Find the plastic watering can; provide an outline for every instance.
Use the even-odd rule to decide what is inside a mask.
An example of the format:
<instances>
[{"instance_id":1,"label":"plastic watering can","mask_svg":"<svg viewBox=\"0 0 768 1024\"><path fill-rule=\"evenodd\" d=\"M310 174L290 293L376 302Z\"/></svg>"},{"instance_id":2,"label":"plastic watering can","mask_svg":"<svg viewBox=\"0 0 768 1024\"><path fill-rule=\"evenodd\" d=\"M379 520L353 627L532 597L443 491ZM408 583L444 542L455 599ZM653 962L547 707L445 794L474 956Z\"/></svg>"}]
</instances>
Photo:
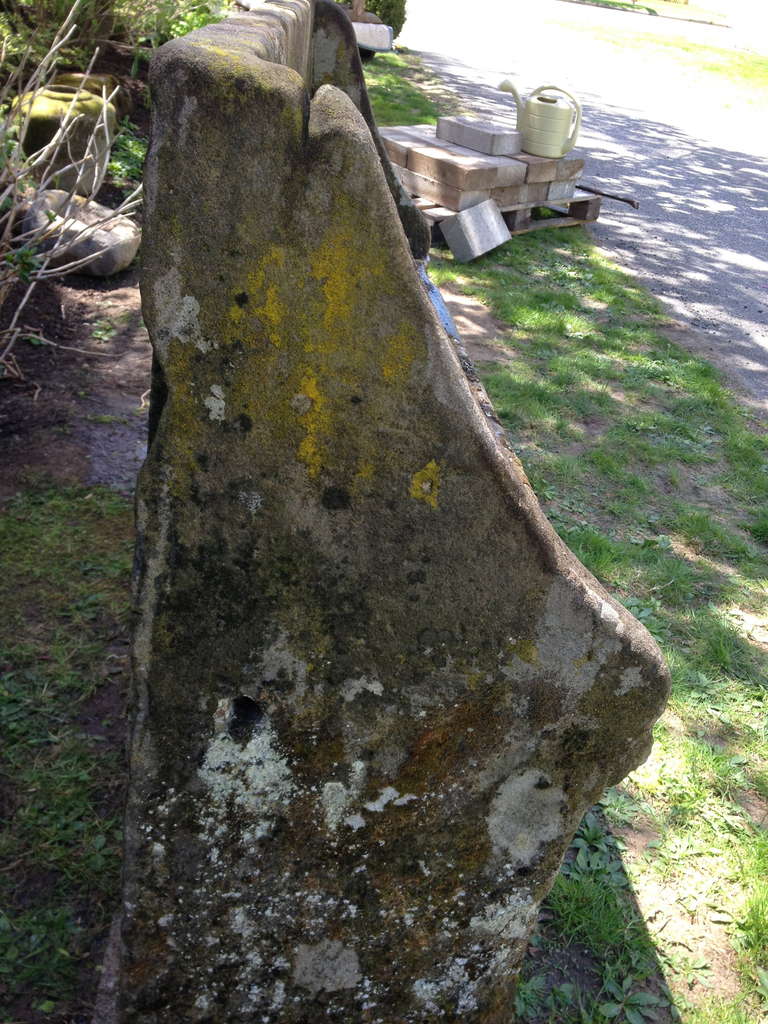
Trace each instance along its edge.
<instances>
[{"instance_id":1,"label":"plastic watering can","mask_svg":"<svg viewBox=\"0 0 768 1024\"><path fill-rule=\"evenodd\" d=\"M570 151L576 142L581 122L581 107L578 101L564 89L551 85L536 88L524 103L512 82L506 79L500 86L500 90L511 93L517 108L517 128L521 133L523 151L533 155L555 158L560 158ZM563 98L554 93L562 94Z\"/></svg>"}]
</instances>

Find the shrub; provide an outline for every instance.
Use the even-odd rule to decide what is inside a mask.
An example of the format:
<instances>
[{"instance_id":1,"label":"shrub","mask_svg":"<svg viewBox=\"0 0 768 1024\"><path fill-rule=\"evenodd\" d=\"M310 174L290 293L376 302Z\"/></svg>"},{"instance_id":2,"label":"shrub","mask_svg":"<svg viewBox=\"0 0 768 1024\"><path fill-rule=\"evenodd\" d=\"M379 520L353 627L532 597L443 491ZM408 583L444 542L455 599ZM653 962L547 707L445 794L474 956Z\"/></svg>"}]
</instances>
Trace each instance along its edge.
<instances>
[{"instance_id":1,"label":"shrub","mask_svg":"<svg viewBox=\"0 0 768 1024\"><path fill-rule=\"evenodd\" d=\"M401 31L406 18L406 0L367 0L366 5L367 10L376 15L387 25L392 27L394 36L397 37Z\"/></svg>"}]
</instances>

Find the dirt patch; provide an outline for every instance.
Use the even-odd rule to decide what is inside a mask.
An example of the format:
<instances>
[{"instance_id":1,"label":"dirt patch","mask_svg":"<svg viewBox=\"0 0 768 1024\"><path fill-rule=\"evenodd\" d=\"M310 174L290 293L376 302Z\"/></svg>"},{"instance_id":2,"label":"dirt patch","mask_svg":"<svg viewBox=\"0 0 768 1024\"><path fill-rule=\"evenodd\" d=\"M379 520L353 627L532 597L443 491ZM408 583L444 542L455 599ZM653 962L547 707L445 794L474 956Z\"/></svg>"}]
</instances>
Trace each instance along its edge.
<instances>
[{"instance_id":1,"label":"dirt patch","mask_svg":"<svg viewBox=\"0 0 768 1024\"><path fill-rule=\"evenodd\" d=\"M137 270L131 269L112 278L100 280L77 275L58 281L40 283L27 309L23 324L53 343L33 345L20 339L14 351L25 380L1 379L0 384L0 437L5 447L3 479L0 483L0 501L12 496L30 476L47 476L59 482L104 484L130 494L146 449L146 400L141 400L149 387L150 347L141 318Z\"/></svg>"},{"instance_id":2,"label":"dirt patch","mask_svg":"<svg viewBox=\"0 0 768 1024\"><path fill-rule=\"evenodd\" d=\"M469 358L476 364L509 362L513 357L513 353L504 343L510 336L509 326L493 317L481 301L463 293L452 284L441 285L440 290L453 319Z\"/></svg>"},{"instance_id":3,"label":"dirt patch","mask_svg":"<svg viewBox=\"0 0 768 1024\"><path fill-rule=\"evenodd\" d=\"M666 948L674 964L674 970L683 977L688 996L694 1004L705 999L715 990L724 999L736 998L741 991L736 956L726 928L731 916L713 912L699 893L688 892L680 879L662 880L644 869L632 882L633 898L656 948ZM660 837L648 822L639 818L634 827L612 828L613 833L622 839L625 846L624 860L628 863L653 855L652 843Z\"/></svg>"}]
</instances>

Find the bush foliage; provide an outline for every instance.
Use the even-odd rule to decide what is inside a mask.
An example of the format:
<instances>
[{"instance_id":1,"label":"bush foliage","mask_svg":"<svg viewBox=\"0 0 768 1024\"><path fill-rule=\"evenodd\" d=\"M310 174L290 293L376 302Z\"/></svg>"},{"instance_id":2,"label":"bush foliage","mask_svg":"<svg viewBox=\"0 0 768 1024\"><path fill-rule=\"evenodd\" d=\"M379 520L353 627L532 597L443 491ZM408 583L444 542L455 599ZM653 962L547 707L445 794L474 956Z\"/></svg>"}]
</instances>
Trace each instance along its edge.
<instances>
[{"instance_id":1,"label":"bush foliage","mask_svg":"<svg viewBox=\"0 0 768 1024\"><path fill-rule=\"evenodd\" d=\"M401 31L406 18L406 0L367 0L366 6L367 10L376 15L387 25L391 26L395 37L397 37Z\"/></svg>"}]
</instances>

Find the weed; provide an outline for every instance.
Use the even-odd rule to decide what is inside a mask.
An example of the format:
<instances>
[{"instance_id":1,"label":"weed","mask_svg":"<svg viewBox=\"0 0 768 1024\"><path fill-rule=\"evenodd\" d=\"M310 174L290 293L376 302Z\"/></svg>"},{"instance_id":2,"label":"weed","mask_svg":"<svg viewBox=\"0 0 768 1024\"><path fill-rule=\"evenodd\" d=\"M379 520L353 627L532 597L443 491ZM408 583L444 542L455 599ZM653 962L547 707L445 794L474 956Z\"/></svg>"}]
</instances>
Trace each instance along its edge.
<instances>
[{"instance_id":1,"label":"weed","mask_svg":"<svg viewBox=\"0 0 768 1024\"><path fill-rule=\"evenodd\" d=\"M108 173L113 184L119 187L129 187L137 183L141 182L147 147L147 141L137 135L135 127L128 118L124 118L120 126L120 130L113 144L108 169Z\"/></svg>"}]
</instances>

